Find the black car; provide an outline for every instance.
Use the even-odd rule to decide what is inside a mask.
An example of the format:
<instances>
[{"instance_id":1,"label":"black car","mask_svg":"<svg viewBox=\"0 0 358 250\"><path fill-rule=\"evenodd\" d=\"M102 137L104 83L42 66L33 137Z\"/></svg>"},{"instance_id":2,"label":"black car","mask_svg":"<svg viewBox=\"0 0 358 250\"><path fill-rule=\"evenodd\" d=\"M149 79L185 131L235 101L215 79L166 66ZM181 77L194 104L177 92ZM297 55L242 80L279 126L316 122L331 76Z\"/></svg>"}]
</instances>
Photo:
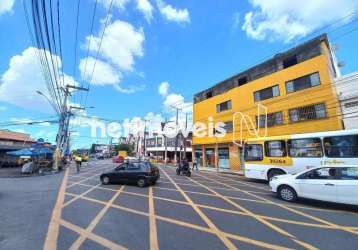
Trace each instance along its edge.
<instances>
[{"instance_id":1,"label":"black car","mask_svg":"<svg viewBox=\"0 0 358 250\"><path fill-rule=\"evenodd\" d=\"M114 169L105 173L101 174L100 178L101 182L105 185L111 183L121 183L136 184L140 187L145 187L143 186L155 184L158 179L160 178L159 169L148 162L127 162L123 163Z\"/></svg>"}]
</instances>

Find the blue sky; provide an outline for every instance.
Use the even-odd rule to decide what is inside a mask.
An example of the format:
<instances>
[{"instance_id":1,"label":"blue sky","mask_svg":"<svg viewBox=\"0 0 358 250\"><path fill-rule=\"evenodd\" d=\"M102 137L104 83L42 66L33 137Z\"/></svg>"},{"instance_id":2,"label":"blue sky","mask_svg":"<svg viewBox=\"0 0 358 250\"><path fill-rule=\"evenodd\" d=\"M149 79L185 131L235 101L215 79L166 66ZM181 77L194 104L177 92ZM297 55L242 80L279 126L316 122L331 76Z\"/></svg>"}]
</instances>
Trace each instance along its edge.
<instances>
[{"instance_id":1,"label":"blue sky","mask_svg":"<svg viewBox=\"0 0 358 250\"><path fill-rule=\"evenodd\" d=\"M346 16L358 10L358 3L353 0L322 0L308 1L304 5L281 0L218 1L130 0L115 0L109 25L106 30L102 47L86 103L84 94L74 93L70 102L95 107L86 111L87 115L107 118L120 121L148 117L155 120L167 118L171 120L175 113L167 107L172 104L181 105L190 113L190 105L194 94L240 71L281 50L292 46L324 31L328 33L333 44L338 44L337 57L346 64L341 70L345 74L358 70L357 56L358 32L353 30L358 27L357 15ZM9 121L20 121L24 119L55 119L55 115L42 96L35 94L36 90L47 90L37 67L36 56L32 56L34 52L25 21L22 0L1 0L0 8L0 124ZM63 58L63 69L69 82L77 81L79 85L87 87L89 70L84 71L83 67L85 60L90 33L90 22L95 0L81 0L77 52L78 64L74 65L76 1L60 1L61 15ZM100 0L96 14L90 56L95 58L96 44L102 31L110 0ZM42 137L52 141L56 134L56 125L43 124L41 125L1 127L31 133L35 138ZM73 142L75 147L87 146L98 138L91 139L89 127L79 126L80 118L76 118L71 129L81 133ZM90 58L86 65L92 66ZM336 23L323 29L332 22ZM104 142L109 139L97 139ZM162 92L158 92L160 84Z\"/></svg>"}]
</instances>

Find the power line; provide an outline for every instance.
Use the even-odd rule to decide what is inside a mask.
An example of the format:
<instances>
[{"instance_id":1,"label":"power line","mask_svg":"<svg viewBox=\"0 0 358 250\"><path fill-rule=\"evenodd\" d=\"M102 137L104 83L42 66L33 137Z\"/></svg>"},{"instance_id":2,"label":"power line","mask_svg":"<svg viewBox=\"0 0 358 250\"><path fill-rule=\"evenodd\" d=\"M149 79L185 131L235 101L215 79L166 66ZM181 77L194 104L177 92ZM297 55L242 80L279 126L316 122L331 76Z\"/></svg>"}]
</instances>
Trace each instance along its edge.
<instances>
[{"instance_id":1,"label":"power line","mask_svg":"<svg viewBox=\"0 0 358 250\"><path fill-rule=\"evenodd\" d=\"M90 34L90 35L87 47L85 61L84 65L84 69L83 76L86 76L87 72L87 67L89 55L90 50L91 46L91 41L93 36L94 22L97 8L98 2L98 0L96 0L94 4L93 12L91 21ZM81 92L80 99L80 106L82 103L82 94Z\"/></svg>"},{"instance_id":2,"label":"power line","mask_svg":"<svg viewBox=\"0 0 358 250\"><path fill-rule=\"evenodd\" d=\"M96 65L101 49L104 36L106 30L109 24L110 19L111 15L111 11L113 4L113 0L111 0L109 7L108 7L106 19L104 27L102 33L98 48L94 63L90 79L88 83L88 89L89 89L93 79L93 77L95 70ZM84 107L85 106L87 105L88 91L86 94L85 103Z\"/></svg>"}]
</instances>

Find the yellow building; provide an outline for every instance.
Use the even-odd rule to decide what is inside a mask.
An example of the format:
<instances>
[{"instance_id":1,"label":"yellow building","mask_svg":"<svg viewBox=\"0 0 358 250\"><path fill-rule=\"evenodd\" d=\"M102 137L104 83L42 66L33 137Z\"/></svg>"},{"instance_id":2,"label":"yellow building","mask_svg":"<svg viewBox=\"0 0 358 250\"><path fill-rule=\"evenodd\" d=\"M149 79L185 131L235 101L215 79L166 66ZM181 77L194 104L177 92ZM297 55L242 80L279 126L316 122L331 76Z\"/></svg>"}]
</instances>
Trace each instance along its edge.
<instances>
[{"instance_id":1,"label":"yellow building","mask_svg":"<svg viewBox=\"0 0 358 250\"><path fill-rule=\"evenodd\" d=\"M193 118L194 123L200 122L208 124L212 116L212 123L223 122L228 133L223 138L218 138L210 125L206 137L193 137L193 156L199 166L228 168L239 171L242 160L242 149L233 141L233 131L235 138L240 138L240 121L237 112L241 112L251 118L256 129L261 127L259 135L263 136L263 125L267 123L267 136L303 133L310 132L336 130L343 129L340 107L336 93L333 79L337 76L338 72L327 36L324 34L283 53L278 54L266 61L217 84L210 88L194 95ZM262 105L267 108L267 120L265 113L258 113L258 104ZM244 126L242 130L243 139L252 136Z\"/></svg>"}]
</instances>

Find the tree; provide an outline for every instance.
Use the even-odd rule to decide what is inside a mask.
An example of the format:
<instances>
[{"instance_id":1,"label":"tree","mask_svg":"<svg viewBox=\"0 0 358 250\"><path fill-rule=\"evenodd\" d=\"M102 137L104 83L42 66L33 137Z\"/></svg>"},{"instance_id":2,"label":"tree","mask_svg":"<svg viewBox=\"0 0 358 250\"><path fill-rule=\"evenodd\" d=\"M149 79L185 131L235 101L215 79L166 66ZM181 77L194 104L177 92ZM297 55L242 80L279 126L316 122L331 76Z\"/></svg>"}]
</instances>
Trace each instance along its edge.
<instances>
[{"instance_id":1,"label":"tree","mask_svg":"<svg viewBox=\"0 0 358 250\"><path fill-rule=\"evenodd\" d=\"M129 156L133 155L134 147L132 144L128 144L122 143L123 144L115 145L115 150L117 155L119 151L126 151Z\"/></svg>"}]
</instances>

